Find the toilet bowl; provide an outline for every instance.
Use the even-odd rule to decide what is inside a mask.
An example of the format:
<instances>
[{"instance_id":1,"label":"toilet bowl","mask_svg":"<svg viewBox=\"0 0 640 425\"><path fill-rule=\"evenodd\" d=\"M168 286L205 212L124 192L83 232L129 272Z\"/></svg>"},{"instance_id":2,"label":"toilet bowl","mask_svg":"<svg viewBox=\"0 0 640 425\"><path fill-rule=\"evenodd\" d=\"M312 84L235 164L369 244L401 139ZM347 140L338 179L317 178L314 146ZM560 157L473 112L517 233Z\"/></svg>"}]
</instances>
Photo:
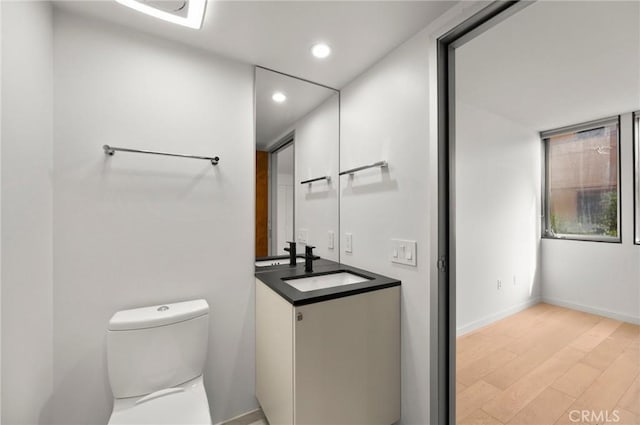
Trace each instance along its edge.
<instances>
[{"instance_id":1,"label":"toilet bowl","mask_svg":"<svg viewBox=\"0 0 640 425\"><path fill-rule=\"evenodd\" d=\"M114 407L108 424L159 424L212 425L207 397L203 382L203 370L207 352L209 308L205 300L191 301L119 311L110 320L107 335L107 356L109 379L114 398Z\"/></svg>"},{"instance_id":2,"label":"toilet bowl","mask_svg":"<svg viewBox=\"0 0 640 425\"><path fill-rule=\"evenodd\" d=\"M169 425L183 424L187 425L204 424L210 425L211 421L207 398L204 388L202 376L193 380L170 389L160 390L145 396L120 399L115 399L113 411L108 424L132 424Z\"/></svg>"}]
</instances>

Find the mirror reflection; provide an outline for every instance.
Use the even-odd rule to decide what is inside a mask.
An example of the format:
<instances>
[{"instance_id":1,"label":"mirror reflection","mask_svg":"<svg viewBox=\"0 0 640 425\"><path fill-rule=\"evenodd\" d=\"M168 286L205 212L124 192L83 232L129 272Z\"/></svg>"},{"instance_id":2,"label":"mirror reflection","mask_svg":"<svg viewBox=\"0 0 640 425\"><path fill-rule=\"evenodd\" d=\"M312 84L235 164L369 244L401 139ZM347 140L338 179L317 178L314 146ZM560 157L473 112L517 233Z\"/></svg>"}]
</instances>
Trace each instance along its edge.
<instances>
[{"instance_id":1,"label":"mirror reflection","mask_svg":"<svg viewBox=\"0 0 640 425\"><path fill-rule=\"evenodd\" d=\"M263 68L257 66L255 86L256 124L256 258L289 256L285 250L290 240L298 243L298 254L304 253L303 244L315 246L314 254L324 258L338 261L338 184L339 126L339 91Z\"/></svg>"}]
</instances>

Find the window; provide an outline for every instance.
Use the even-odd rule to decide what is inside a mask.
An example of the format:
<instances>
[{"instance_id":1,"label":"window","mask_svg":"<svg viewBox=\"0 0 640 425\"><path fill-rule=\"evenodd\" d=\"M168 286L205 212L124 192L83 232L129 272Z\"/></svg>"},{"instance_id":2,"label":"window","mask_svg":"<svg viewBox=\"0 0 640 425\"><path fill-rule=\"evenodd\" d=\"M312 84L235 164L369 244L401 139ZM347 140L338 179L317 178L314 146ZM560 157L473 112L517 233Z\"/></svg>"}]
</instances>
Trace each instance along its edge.
<instances>
[{"instance_id":1,"label":"window","mask_svg":"<svg viewBox=\"0 0 640 425\"><path fill-rule=\"evenodd\" d=\"M616 117L541 133L545 151L545 166L544 189L545 193L544 236L550 238L559 238L616 242L620 242L619 131L619 119Z\"/></svg>"},{"instance_id":2,"label":"window","mask_svg":"<svg viewBox=\"0 0 640 425\"><path fill-rule=\"evenodd\" d=\"M634 200L635 212L635 243L640 245L640 111L635 113L634 114L634 156L635 160L634 173L635 201Z\"/></svg>"}]
</instances>

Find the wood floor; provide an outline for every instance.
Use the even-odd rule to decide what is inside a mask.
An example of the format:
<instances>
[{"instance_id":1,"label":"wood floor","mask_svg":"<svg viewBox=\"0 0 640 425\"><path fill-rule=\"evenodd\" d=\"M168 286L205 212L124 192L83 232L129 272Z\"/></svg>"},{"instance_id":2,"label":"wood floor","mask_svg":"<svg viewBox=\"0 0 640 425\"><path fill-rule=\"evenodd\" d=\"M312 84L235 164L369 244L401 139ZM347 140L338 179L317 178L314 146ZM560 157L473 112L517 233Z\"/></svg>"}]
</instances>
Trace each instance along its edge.
<instances>
[{"instance_id":1,"label":"wood floor","mask_svg":"<svg viewBox=\"0 0 640 425\"><path fill-rule=\"evenodd\" d=\"M582 312L545 304L539 304L524 311L457 339L457 423L490 425L523 424L547 425L562 424L597 424L640 425L640 327L630 324Z\"/></svg>"}]
</instances>

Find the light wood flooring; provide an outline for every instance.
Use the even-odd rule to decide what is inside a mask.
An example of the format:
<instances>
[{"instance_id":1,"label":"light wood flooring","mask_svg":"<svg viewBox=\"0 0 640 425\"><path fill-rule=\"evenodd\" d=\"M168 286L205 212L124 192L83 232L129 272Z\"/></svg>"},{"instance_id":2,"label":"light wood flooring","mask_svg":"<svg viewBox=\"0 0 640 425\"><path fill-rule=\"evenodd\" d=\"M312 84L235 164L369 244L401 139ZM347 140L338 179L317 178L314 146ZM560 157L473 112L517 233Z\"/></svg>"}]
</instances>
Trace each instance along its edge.
<instances>
[{"instance_id":1,"label":"light wood flooring","mask_svg":"<svg viewBox=\"0 0 640 425\"><path fill-rule=\"evenodd\" d=\"M473 424L492 425L520 424L551 425L613 423L620 425L640 425L640 326L542 303L457 339L457 423L461 425ZM589 418L581 417L582 410L595 413Z\"/></svg>"}]
</instances>

